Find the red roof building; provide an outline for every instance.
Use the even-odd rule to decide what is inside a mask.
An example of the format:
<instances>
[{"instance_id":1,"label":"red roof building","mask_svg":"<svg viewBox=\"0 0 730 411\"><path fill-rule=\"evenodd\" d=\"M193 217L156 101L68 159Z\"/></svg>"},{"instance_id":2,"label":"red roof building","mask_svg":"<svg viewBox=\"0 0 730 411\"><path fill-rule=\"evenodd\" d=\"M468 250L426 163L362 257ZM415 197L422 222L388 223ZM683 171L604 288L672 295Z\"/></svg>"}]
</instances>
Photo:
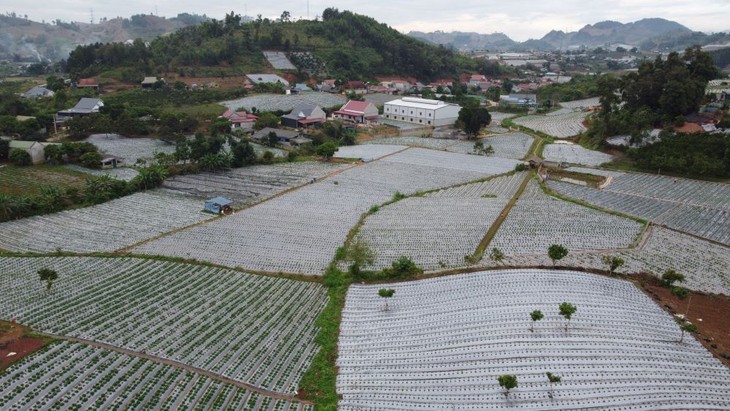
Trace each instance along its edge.
<instances>
[{"instance_id":1,"label":"red roof building","mask_svg":"<svg viewBox=\"0 0 730 411\"><path fill-rule=\"evenodd\" d=\"M228 119L231 126L231 130L234 131L238 129L250 130L253 129L254 123L259 118L255 115L244 112L237 112L231 109L229 109L219 117Z\"/></svg>"},{"instance_id":2,"label":"red roof building","mask_svg":"<svg viewBox=\"0 0 730 411\"><path fill-rule=\"evenodd\" d=\"M356 123L365 123L365 122L377 120L378 116L378 109L371 102L350 100L338 110L333 113L333 116L347 121L352 121Z\"/></svg>"}]
</instances>

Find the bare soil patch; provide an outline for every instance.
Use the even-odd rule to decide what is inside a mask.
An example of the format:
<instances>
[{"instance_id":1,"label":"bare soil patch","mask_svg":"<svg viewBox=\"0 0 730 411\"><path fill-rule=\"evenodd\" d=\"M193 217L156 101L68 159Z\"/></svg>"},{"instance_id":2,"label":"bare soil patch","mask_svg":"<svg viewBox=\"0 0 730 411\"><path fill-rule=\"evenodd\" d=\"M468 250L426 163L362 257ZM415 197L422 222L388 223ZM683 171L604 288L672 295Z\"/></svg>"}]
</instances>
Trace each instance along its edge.
<instances>
[{"instance_id":1,"label":"bare soil patch","mask_svg":"<svg viewBox=\"0 0 730 411\"><path fill-rule=\"evenodd\" d=\"M10 322L0 322L0 371L4 370L12 364L20 360L45 346L51 340L47 338L33 336L30 330L26 327Z\"/></svg>"}]
</instances>

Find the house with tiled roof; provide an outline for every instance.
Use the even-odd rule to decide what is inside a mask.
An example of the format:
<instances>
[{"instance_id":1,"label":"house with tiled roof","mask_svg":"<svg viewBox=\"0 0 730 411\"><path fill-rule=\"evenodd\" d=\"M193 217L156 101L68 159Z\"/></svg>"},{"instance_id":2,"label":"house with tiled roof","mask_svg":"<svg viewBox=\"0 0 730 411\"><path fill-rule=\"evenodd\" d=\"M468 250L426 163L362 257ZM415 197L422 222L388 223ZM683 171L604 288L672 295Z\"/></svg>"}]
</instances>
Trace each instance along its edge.
<instances>
[{"instance_id":1,"label":"house with tiled roof","mask_svg":"<svg viewBox=\"0 0 730 411\"><path fill-rule=\"evenodd\" d=\"M377 120L378 116L378 109L373 103L365 101L350 100L338 110L333 113L333 117L348 121L351 121L357 123L364 123Z\"/></svg>"},{"instance_id":2,"label":"house with tiled roof","mask_svg":"<svg viewBox=\"0 0 730 411\"><path fill-rule=\"evenodd\" d=\"M91 88L95 90L99 90L100 88L98 81L94 78L81 78L76 84L76 88Z\"/></svg>"},{"instance_id":3,"label":"house with tiled roof","mask_svg":"<svg viewBox=\"0 0 730 411\"><path fill-rule=\"evenodd\" d=\"M282 125L293 128L308 127L318 124L324 123L326 120L326 114L322 108L313 103L307 102L303 102L298 105L288 114L281 117Z\"/></svg>"},{"instance_id":4,"label":"house with tiled roof","mask_svg":"<svg viewBox=\"0 0 730 411\"><path fill-rule=\"evenodd\" d=\"M229 122L231 127L231 131L241 130L245 131L249 131L253 129L255 122L258 118L258 116L242 111L237 112L230 108L218 117L227 119Z\"/></svg>"},{"instance_id":5,"label":"house with tiled roof","mask_svg":"<svg viewBox=\"0 0 730 411\"><path fill-rule=\"evenodd\" d=\"M103 100L96 98L87 98L85 97L80 99L78 103L74 107L57 112L56 122L63 123L67 119L74 117L81 117L100 112L100 108L104 106Z\"/></svg>"},{"instance_id":6,"label":"house with tiled roof","mask_svg":"<svg viewBox=\"0 0 730 411\"><path fill-rule=\"evenodd\" d=\"M52 97L56 94L51 90L45 87L45 85L40 85L32 88L21 95L22 97L27 98L39 98Z\"/></svg>"}]
</instances>

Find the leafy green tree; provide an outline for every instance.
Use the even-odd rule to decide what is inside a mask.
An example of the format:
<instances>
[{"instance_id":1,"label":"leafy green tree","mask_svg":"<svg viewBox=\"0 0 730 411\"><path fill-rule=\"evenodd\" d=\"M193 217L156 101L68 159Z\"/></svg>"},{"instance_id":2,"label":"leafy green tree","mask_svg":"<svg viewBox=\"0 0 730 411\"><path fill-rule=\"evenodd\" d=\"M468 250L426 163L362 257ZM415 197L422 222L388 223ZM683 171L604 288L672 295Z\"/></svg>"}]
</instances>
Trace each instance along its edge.
<instances>
[{"instance_id":1,"label":"leafy green tree","mask_svg":"<svg viewBox=\"0 0 730 411\"><path fill-rule=\"evenodd\" d=\"M14 148L10 150L9 156L9 160L14 164L18 166L28 166L32 164L32 159L29 153L22 149L18 148Z\"/></svg>"},{"instance_id":2,"label":"leafy green tree","mask_svg":"<svg viewBox=\"0 0 730 411\"><path fill-rule=\"evenodd\" d=\"M491 250L490 254L490 258L491 260L496 262L502 264L504 257L505 259L505 255L499 248L495 247Z\"/></svg>"},{"instance_id":3,"label":"leafy green tree","mask_svg":"<svg viewBox=\"0 0 730 411\"><path fill-rule=\"evenodd\" d=\"M326 160L330 160L338 149L337 143L333 141L328 141L319 145L315 150L316 154L321 157L325 158Z\"/></svg>"},{"instance_id":4,"label":"leafy green tree","mask_svg":"<svg viewBox=\"0 0 730 411\"><path fill-rule=\"evenodd\" d=\"M47 292L51 290L53 282L58 279L58 273L54 270L47 268L43 268L38 271L40 281L46 283Z\"/></svg>"},{"instance_id":5,"label":"leafy green tree","mask_svg":"<svg viewBox=\"0 0 730 411\"><path fill-rule=\"evenodd\" d=\"M505 389L504 395L507 397L511 389L518 387L518 378L514 375L510 375L504 374L506 375L501 375L497 377L500 387Z\"/></svg>"},{"instance_id":6,"label":"leafy green tree","mask_svg":"<svg viewBox=\"0 0 730 411\"><path fill-rule=\"evenodd\" d=\"M143 167L138 169L139 174L130 182L141 190L146 190L159 187L167 176L167 172L165 168L158 165L153 165L148 167Z\"/></svg>"},{"instance_id":7,"label":"leafy green tree","mask_svg":"<svg viewBox=\"0 0 730 411\"><path fill-rule=\"evenodd\" d=\"M668 269L662 274L661 279L663 284L668 287L672 287L675 282L684 282L686 277L682 274L672 269Z\"/></svg>"},{"instance_id":8,"label":"leafy green tree","mask_svg":"<svg viewBox=\"0 0 730 411\"><path fill-rule=\"evenodd\" d=\"M243 140L235 144L232 148L232 167L242 167L255 164L256 160L256 155L255 151L253 147L248 141Z\"/></svg>"},{"instance_id":9,"label":"leafy green tree","mask_svg":"<svg viewBox=\"0 0 730 411\"><path fill-rule=\"evenodd\" d=\"M558 244L551 244L548 249L548 255L550 259L551 259L553 263L553 267L555 267L557 261L561 260L563 258L569 254L567 248L562 245Z\"/></svg>"},{"instance_id":10,"label":"leafy green tree","mask_svg":"<svg viewBox=\"0 0 730 411\"><path fill-rule=\"evenodd\" d=\"M375 254L365 242L359 239L352 243L346 253L346 257L350 262L348 269L355 279L359 278L362 269L373 264L375 260Z\"/></svg>"},{"instance_id":11,"label":"leafy green tree","mask_svg":"<svg viewBox=\"0 0 730 411\"><path fill-rule=\"evenodd\" d=\"M258 118L253 125L256 130L260 130L264 128L269 127L274 128L278 126L281 119L273 113L269 112L258 113Z\"/></svg>"},{"instance_id":12,"label":"leafy green tree","mask_svg":"<svg viewBox=\"0 0 730 411\"><path fill-rule=\"evenodd\" d=\"M52 164L57 164L61 162L63 158L63 154L60 145L53 144L45 146L44 151L45 159Z\"/></svg>"},{"instance_id":13,"label":"leafy green tree","mask_svg":"<svg viewBox=\"0 0 730 411\"><path fill-rule=\"evenodd\" d=\"M381 288L378 292L379 296L385 299L385 311L388 311L389 307L388 306L388 298L392 298L395 293L395 289L391 289Z\"/></svg>"},{"instance_id":14,"label":"leafy green tree","mask_svg":"<svg viewBox=\"0 0 730 411\"><path fill-rule=\"evenodd\" d=\"M276 133L277 132L272 131L268 133L266 141L266 145L270 147L275 147L278 143L278 137Z\"/></svg>"},{"instance_id":15,"label":"leafy green tree","mask_svg":"<svg viewBox=\"0 0 730 411\"><path fill-rule=\"evenodd\" d=\"M103 157L101 153L97 152L87 152L80 156L79 161L81 165L87 168L96 169L101 169L101 162Z\"/></svg>"},{"instance_id":16,"label":"leafy green tree","mask_svg":"<svg viewBox=\"0 0 730 411\"><path fill-rule=\"evenodd\" d=\"M549 398L551 399L554 397L553 384L561 382L561 378L559 375L553 374L550 372L546 372L546 376L547 376L550 387L550 390L548 394Z\"/></svg>"},{"instance_id":17,"label":"leafy green tree","mask_svg":"<svg viewBox=\"0 0 730 411\"><path fill-rule=\"evenodd\" d=\"M391 267L383 270L386 277L393 278L408 278L414 276L419 275L423 273L423 269L419 267L409 258L405 256L402 256L397 259L393 261Z\"/></svg>"},{"instance_id":18,"label":"leafy green tree","mask_svg":"<svg viewBox=\"0 0 730 411\"><path fill-rule=\"evenodd\" d=\"M463 106L459 112L457 122L457 126L463 130L470 138L476 138L481 128L487 125L491 122L491 116L486 108L480 105L479 101L470 100Z\"/></svg>"},{"instance_id":19,"label":"leafy green tree","mask_svg":"<svg viewBox=\"0 0 730 411\"><path fill-rule=\"evenodd\" d=\"M543 313L539 310L535 310L529 314L532 320L530 331L534 333L534 326L535 322L543 319L544 317Z\"/></svg>"},{"instance_id":20,"label":"leafy green tree","mask_svg":"<svg viewBox=\"0 0 730 411\"><path fill-rule=\"evenodd\" d=\"M482 140L478 139L474 144L473 148L473 152L476 154L481 155L489 155L494 154L494 150L492 146L490 145L485 146Z\"/></svg>"},{"instance_id":21,"label":"leafy green tree","mask_svg":"<svg viewBox=\"0 0 730 411\"><path fill-rule=\"evenodd\" d=\"M624 265L625 261L621 258L616 256L612 256L606 255L602 257L602 262L607 265L609 269L609 273L612 275L616 272L614 271Z\"/></svg>"},{"instance_id":22,"label":"leafy green tree","mask_svg":"<svg viewBox=\"0 0 730 411\"><path fill-rule=\"evenodd\" d=\"M564 302L559 305L559 309L560 315L564 317L567 321L565 326L565 330L567 333L569 324L573 314L577 311L577 307L569 302Z\"/></svg>"}]
</instances>

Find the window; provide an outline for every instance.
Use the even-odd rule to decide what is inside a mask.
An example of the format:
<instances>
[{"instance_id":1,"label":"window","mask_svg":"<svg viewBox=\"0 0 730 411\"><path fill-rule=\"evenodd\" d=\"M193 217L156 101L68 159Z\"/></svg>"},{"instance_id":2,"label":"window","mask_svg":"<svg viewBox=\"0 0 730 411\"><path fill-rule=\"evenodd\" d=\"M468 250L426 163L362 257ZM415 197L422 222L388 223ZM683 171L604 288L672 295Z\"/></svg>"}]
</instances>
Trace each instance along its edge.
<instances>
[{"instance_id":1,"label":"window","mask_svg":"<svg viewBox=\"0 0 730 411\"><path fill-rule=\"evenodd\" d=\"M428 122L429 126L431 123L430 119Z\"/></svg>"},{"instance_id":2,"label":"window","mask_svg":"<svg viewBox=\"0 0 730 411\"><path fill-rule=\"evenodd\" d=\"M419 119L419 123L422 123L422 119Z\"/></svg>"},{"instance_id":3,"label":"window","mask_svg":"<svg viewBox=\"0 0 730 411\"><path fill-rule=\"evenodd\" d=\"M419 112L419 116L423 116L423 113L421 112Z\"/></svg>"},{"instance_id":4,"label":"window","mask_svg":"<svg viewBox=\"0 0 730 411\"><path fill-rule=\"evenodd\" d=\"M405 117L402 117L402 120L405 120Z\"/></svg>"},{"instance_id":5,"label":"window","mask_svg":"<svg viewBox=\"0 0 730 411\"><path fill-rule=\"evenodd\" d=\"M410 114L413 115L413 111L411 109Z\"/></svg>"},{"instance_id":6,"label":"window","mask_svg":"<svg viewBox=\"0 0 730 411\"><path fill-rule=\"evenodd\" d=\"M431 114L433 113L428 113L428 117L431 117Z\"/></svg>"}]
</instances>

